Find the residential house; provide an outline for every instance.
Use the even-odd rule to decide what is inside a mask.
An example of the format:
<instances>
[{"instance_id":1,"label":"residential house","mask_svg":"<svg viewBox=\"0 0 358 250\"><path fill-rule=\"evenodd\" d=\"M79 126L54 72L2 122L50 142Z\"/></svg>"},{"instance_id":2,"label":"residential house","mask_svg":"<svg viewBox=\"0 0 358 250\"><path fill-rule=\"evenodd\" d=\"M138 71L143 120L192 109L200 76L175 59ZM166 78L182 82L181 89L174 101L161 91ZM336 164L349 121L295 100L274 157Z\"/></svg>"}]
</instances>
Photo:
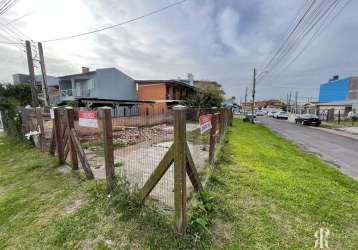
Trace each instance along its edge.
<instances>
[{"instance_id":1,"label":"residential house","mask_svg":"<svg viewBox=\"0 0 358 250\"><path fill-rule=\"evenodd\" d=\"M139 101L154 101L154 104L145 104L140 107L139 112L142 115L149 115L160 114L168 112L169 108L173 105L177 104L188 98L190 95L194 93L194 86L189 84L187 81L183 80L137 80L138 97Z\"/></svg>"},{"instance_id":2,"label":"residential house","mask_svg":"<svg viewBox=\"0 0 358 250\"><path fill-rule=\"evenodd\" d=\"M63 76L59 77L60 93L60 98L61 102L78 100L82 98L125 100L137 100L136 86L134 81L132 78L115 68L108 68L98 69L91 71L87 68L83 67L81 73L77 74Z\"/></svg>"},{"instance_id":3,"label":"residential house","mask_svg":"<svg viewBox=\"0 0 358 250\"><path fill-rule=\"evenodd\" d=\"M72 101L78 101L80 105L83 105L91 107L97 107L106 105L114 107L114 115L119 116L135 115L139 112L135 106L138 100L135 81L130 77L116 68L104 68L91 71L86 67L82 67L82 72L78 74L67 75L59 77L60 95L60 99L61 103L64 103Z\"/></svg>"}]
</instances>

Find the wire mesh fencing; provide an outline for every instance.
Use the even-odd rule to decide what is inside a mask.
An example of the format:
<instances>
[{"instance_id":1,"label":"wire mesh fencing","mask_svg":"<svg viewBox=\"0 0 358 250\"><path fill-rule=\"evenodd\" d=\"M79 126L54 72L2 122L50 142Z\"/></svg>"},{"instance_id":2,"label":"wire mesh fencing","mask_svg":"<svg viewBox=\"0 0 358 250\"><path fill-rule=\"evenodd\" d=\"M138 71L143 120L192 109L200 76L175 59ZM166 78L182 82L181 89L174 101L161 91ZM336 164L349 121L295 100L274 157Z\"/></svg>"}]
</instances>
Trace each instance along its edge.
<instances>
[{"instance_id":1,"label":"wire mesh fencing","mask_svg":"<svg viewBox=\"0 0 358 250\"><path fill-rule=\"evenodd\" d=\"M113 142L114 154L114 164L116 173L120 175L126 179L131 187L135 189L141 189L150 176L158 165L173 143L173 112L169 109L164 112L154 112L153 110L133 116L125 117L112 117ZM171 167L164 175L155 188L151 191L151 198L156 201L164 207L173 207L173 178L172 167ZM146 107L146 111L150 108Z\"/></svg>"},{"instance_id":2,"label":"wire mesh fencing","mask_svg":"<svg viewBox=\"0 0 358 250\"><path fill-rule=\"evenodd\" d=\"M131 117L116 117L112 113L112 123L115 172L125 178L132 189L141 190L149 178L156 169L174 142L174 120L173 111L169 109L164 112L157 112L149 111L147 106L147 111ZM185 143L189 152L189 157L200 176L204 179L210 162L210 151L211 147L215 147L216 143L220 141L219 128L224 132L228 123L227 115L223 115L221 120L217 113L219 109L210 109L188 108L185 112L185 126L186 134ZM150 201L154 201L164 208L171 209L174 207L174 164L171 164L154 188L150 193ZM214 134L211 127L203 130L199 120L204 117L209 117L209 122L214 114L218 116ZM192 174L189 170L186 175L186 179L187 194L190 195L194 189L192 184L193 178Z\"/></svg>"},{"instance_id":3,"label":"wire mesh fencing","mask_svg":"<svg viewBox=\"0 0 358 250\"><path fill-rule=\"evenodd\" d=\"M78 136L79 140L87 161L93 173L95 178L100 179L105 179L106 176L105 171L104 143L103 134L103 118L101 113L99 109L81 108L76 108L74 118L74 127ZM88 124L82 122L82 120L86 120ZM90 115L92 117L86 117ZM79 163L82 164L82 162Z\"/></svg>"},{"instance_id":4,"label":"wire mesh fencing","mask_svg":"<svg viewBox=\"0 0 358 250\"><path fill-rule=\"evenodd\" d=\"M144 104L128 111L119 112L115 109L110 109L106 119L101 109L75 108L68 107L56 108L53 115L43 110L35 109L29 109L22 112L23 132L40 131L42 144L50 151L51 147L56 148L56 155L62 163L67 162L75 170L82 169L88 178L107 179L107 170L108 148L106 148L108 137L104 138L107 127L105 120L111 120L111 140L113 148L113 160L114 172L126 180L132 190L142 190L145 185L153 174L164 161L169 152L170 162L164 163L168 166L150 191L150 199L146 199L147 202L155 202L158 206L168 210L173 210L175 203L175 188L174 159L175 152L182 152L186 166L184 184L186 188L186 193L189 197L198 187L197 183L204 180L208 169L214 157L216 146L223 137L232 117L232 112L226 108L209 109L197 108L185 108L184 117L178 121L185 128L180 133L181 138L174 138L175 128L179 123L174 121L175 111L169 108L164 109ZM185 147L184 151L174 151L177 139Z\"/></svg>"}]
</instances>

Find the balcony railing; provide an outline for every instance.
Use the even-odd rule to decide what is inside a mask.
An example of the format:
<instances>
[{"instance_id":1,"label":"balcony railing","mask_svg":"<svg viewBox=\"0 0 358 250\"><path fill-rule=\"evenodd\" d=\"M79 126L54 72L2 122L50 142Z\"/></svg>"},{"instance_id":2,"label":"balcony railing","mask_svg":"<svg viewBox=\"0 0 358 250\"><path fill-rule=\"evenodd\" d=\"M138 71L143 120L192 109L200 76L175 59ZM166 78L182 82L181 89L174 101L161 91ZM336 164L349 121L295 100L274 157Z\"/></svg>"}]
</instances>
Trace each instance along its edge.
<instances>
[{"instance_id":1,"label":"balcony railing","mask_svg":"<svg viewBox=\"0 0 358 250\"><path fill-rule=\"evenodd\" d=\"M64 89L66 90L61 90L61 97L72 97L73 95L73 91L74 93L73 89Z\"/></svg>"},{"instance_id":2,"label":"balcony railing","mask_svg":"<svg viewBox=\"0 0 358 250\"><path fill-rule=\"evenodd\" d=\"M78 97L90 97L91 95L91 89L79 89L81 90L76 90L75 92L75 96Z\"/></svg>"},{"instance_id":3,"label":"balcony railing","mask_svg":"<svg viewBox=\"0 0 358 250\"><path fill-rule=\"evenodd\" d=\"M72 89L68 89L64 90L61 90L61 97L90 97L92 89L78 89L80 90Z\"/></svg>"}]
</instances>

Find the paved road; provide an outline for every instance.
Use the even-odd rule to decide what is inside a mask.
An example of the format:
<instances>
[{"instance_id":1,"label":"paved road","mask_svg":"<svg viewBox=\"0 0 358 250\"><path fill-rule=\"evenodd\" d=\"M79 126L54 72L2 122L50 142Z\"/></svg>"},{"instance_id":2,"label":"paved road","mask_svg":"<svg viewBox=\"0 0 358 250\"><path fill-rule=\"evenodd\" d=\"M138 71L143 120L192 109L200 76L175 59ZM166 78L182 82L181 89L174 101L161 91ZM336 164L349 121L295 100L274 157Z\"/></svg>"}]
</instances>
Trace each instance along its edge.
<instances>
[{"instance_id":1,"label":"paved road","mask_svg":"<svg viewBox=\"0 0 358 250\"><path fill-rule=\"evenodd\" d=\"M299 126L287 121L274 119L272 118L260 117L257 119L265 125L265 126L287 138L297 143L306 150L317 154L324 160L334 165L345 174L350 176L358 181L358 140L353 139L334 134L314 128L306 126Z\"/></svg>"}]
</instances>

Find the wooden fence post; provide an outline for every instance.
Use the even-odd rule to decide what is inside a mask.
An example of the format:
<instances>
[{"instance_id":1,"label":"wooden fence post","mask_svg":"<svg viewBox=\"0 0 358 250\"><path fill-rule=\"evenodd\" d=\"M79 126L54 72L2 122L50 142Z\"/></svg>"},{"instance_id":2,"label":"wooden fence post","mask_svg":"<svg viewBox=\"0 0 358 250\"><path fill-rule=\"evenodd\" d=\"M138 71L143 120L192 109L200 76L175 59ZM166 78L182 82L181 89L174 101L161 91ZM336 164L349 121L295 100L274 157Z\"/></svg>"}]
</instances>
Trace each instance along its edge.
<instances>
[{"instance_id":1,"label":"wooden fence post","mask_svg":"<svg viewBox=\"0 0 358 250\"><path fill-rule=\"evenodd\" d=\"M58 157L60 164L62 164L65 162L64 155L64 151L62 137L61 124L60 109L57 107L55 107L54 110L54 122L55 134Z\"/></svg>"},{"instance_id":2,"label":"wooden fence post","mask_svg":"<svg viewBox=\"0 0 358 250\"><path fill-rule=\"evenodd\" d=\"M43 124L42 111L41 107L36 107L35 110L36 114L37 124L39 126L40 130L40 137L39 135L40 145L41 151L44 152L45 150L45 133Z\"/></svg>"},{"instance_id":3,"label":"wooden fence post","mask_svg":"<svg viewBox=\"0 0 358 250\"><path fill-rule=\"evenodd\" d=\"M70 133L69 132L67 137L68 143L68 147L70 151L72 168L74 170L78 170L78 161L77 154L76 150L75 145L70 135ZM74 109L71 107L66 107L67 125L69 131L68 132L73 128L74 128Z\"/></svg>"},{"instance_id":4,"label":"wooden fence post","mask_svg":"<svg viewBox=\"0 0 358 250\"><path fill-rule=\"evenodd\" d=\"M229 116L230 126L234 125L233 124L233 116L234 118L233 108L230 108L229 112L230 118Z\"/></svg>"},{"instance_id":5,"label":"wooden fence post","mask_svg":"<svg viewBox=\"0 0 358 250\"><path fill-rule=\"evenodd\" d=\"M107 191L110 193L114 188L115 183L114 182L115 173L114 164L114 156L113 141L112 120L112 116L111 114L112 108L108 107L104 107L100 109L102 109L103 119L103 125L104 145L105 167L106 175L107 187Z\"/></svg>"},{"instance_id":6,"label":"wooden fence post","mask_svg":"<svg viewBox=\"0 0 358 250\"><path fill-rule=\"evenodd\" d=\"M224 133L224 113L223 108L220 108L219 111L218 119L219 129L219 140L220 142L222 138Z\"/></svg>"},{"instance_id":7,"label":"wooden fence post","mask_svg":"<svg viewBox=\"0 0 358 250\"><path fill-rule=\"evenodd\" d=\"M210 131L210 135L209 150L209 162L212 163L214 158L215 153L215 149L217 141L217 130L219 115L219 113L214 113L212 116L212 127Z\"/></svg>"},{"instance_id":8,"label":"wooden fence post","mask_svg":"<svg viewBox=\"0 0 358 250\"><path fill-rule=\"evenodd\" d=\"M175 217L175 223L176 229L178 233L183 233L185 230L187 221L186 214L186 106L178 105L173 107L174 115L174 195Z\"/></svg>"}]
</instances>

